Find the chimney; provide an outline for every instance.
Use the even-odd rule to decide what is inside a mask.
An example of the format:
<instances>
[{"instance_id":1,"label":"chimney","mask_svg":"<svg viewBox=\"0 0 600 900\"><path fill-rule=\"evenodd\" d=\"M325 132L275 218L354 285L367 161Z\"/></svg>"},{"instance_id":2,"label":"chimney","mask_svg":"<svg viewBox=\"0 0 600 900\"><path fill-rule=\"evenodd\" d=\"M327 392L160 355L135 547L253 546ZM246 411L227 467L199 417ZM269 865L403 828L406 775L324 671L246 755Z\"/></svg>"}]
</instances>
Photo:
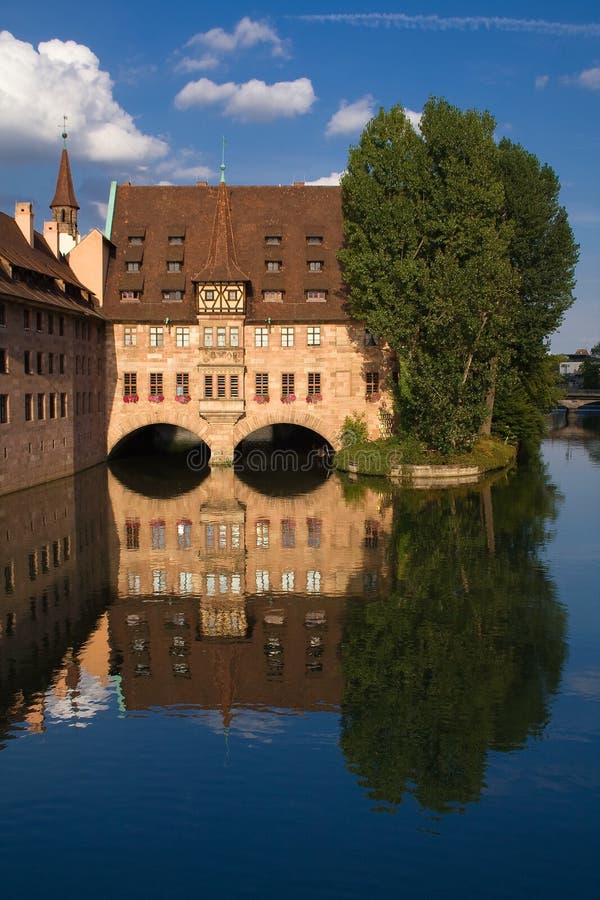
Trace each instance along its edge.
<instances>
[{"instance_id":1,"label":"chimney","mask_svg":"<svg viewBox=\"0 0 600 900\"><path fill-rule=\"evenodd\" d=\"M29 246L33 247L34 241L34 223L33 204L30 202L17 202L15 206L15 221L23 234Z\"/></svg>"},{"instance_id":2,"label":"chimney","mask_svg":"<svg viewBox=\"0 0 600 900\"><path fill-rule=\"evenodd\" d=\"M57 222L53 221L45 221L43 228L43 235L45 240L55 257L59 258L59 231Z\"/></svg>"}]
</instances>

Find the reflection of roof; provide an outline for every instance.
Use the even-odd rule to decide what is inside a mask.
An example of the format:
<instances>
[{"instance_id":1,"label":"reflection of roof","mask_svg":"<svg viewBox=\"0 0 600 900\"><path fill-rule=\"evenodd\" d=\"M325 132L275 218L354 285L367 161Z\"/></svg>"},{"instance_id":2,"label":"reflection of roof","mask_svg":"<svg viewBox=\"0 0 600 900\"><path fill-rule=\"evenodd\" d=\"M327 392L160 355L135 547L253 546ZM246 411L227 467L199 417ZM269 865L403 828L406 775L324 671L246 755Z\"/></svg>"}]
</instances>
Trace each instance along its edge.
<instances>
[{"instance_id":1,"label":"reflection of roof","mask_svg":"<svg viewBox=\"0 0 600 900\"><path fill-rule=\"evenodd\" d=\"M138 321L165 320L165 308L161 293L174 275L167 271L167 262L174 259L174 244L168 238L179 238L179 256L186 292L183 301L169 304L169 317L173 322L188 321L197 314L191 279L247 282L247 320L254 321L346 321L341 272L336 255L343 241L340 191L339 187L282 186L220 186L140 186L122 185L117 188L111 238L117 249L115 257L110 260L104 310L118 319L125 315L119 292L132 237L143 242L143 302L134 309ZM263 299L263 291L283 291L283 302ZM306 291L321 291L326 300L306 301ZM267 262L282 263L278 271L267 271ZM320 271L309 271L311 260L322 264Z\"/></svg>"}]
</instances>

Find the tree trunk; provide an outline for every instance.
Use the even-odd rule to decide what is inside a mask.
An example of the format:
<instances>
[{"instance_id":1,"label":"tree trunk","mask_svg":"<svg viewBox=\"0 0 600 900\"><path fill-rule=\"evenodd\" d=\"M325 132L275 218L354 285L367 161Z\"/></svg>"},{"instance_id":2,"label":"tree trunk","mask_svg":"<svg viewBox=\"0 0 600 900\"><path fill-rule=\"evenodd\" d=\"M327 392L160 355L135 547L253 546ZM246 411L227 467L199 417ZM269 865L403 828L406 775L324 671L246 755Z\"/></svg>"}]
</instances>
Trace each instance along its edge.
<instances>
[{"instance_id":1,"label":"tree trunk","mask_svg":"<svg viewBox=\"0 0 600 900\"><path fill-rule=\"evenodd\" d=\"M480 429L480 434L484 436L490 436L491 432L496 388L497 366L497 358L493 358L490 367L490 386L487 393L486 402L487 413L485 418L482 422Z\"/></svg>"}]
</instances>

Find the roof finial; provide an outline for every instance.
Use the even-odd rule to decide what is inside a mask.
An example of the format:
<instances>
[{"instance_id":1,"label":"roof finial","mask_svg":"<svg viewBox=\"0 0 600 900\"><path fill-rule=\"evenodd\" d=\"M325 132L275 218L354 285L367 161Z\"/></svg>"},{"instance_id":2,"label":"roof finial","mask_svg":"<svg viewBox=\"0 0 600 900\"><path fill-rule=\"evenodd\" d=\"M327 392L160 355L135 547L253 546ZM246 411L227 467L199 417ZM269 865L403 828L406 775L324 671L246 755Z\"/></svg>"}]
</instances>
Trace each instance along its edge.
<instances>
[{"instance_id":1,"label":"roof finial","mask_svg":"<svg viewBox=\"0 0 600 900\"><path fill-rule=\"evenodd\" d=\"M66 115L63 115L63 128L62 137L64 144L65 149L66 145L68 134L66 129L67 117Z\"/></svg>"},{"instance_id":2,"label":"roof finial","mask_svg":"<svg viewBox=\"0 0 600 900\"><path fill-rule=\"evenodd\" d=\"M225 138L223 135L222 142L222 159L220 167L221 171L221 175L220 180L221 183L225 183L225 168L226 170L225 161Z\"/></svg>"}]
</instances>

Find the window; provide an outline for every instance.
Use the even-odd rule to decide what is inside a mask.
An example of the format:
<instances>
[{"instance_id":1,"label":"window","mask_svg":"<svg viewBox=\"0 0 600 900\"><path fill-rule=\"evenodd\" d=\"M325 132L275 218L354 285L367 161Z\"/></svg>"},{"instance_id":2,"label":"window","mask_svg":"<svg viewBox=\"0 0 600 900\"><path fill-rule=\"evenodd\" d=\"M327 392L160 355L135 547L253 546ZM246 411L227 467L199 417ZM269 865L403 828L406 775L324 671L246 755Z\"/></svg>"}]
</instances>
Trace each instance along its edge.
<instances>
[{"instance_id":1,"label":"window","mask_svg":"<svg viewBox=\"0 0 600 900\"><path fill-rule=\"evenodd\" d=\"M266 260L266 272L278 272L282 270L282 261L278 260Z\"/></svg>"},{"instance_id":2,"label":"window","mask_svg":"<svg viewBox=\"0 0 600 900\"><path fill-rule=\"evenodd\" d=\"M25 349L24 354L24 374L32 374L33 370L31 360L31 351Z\"/></svg>"},{"instance_id":3,"label":"window","mask_svg":"<svg viewBox=\"0 0 600 900\"><path fill-rule=\"evenodd\" d=\"M60 417L64 419L67 415L67 393L60 393Z\"/></svg>"},{"instance_id":4,"label":"window","mask_svg":"<svg viewBox=\"0 0 600 900\"><path fill-rule=\"evenodd\" d=\"M64 336L65 330L65 323L64 316L59 316L59 334L60 336Z\"/></svg>"},{"instance_id":5,"label":"window","mask_svg":"<svg viewBox=\"0 0 600 900\"><path fill-rule=\"evenodd\" d=\"M150 373L150 396L163 396L163 377L162 373L153 372L155 373Z\"/></svg>"},{"instance_id":6,"label":"window","mask_svg":"<svg viewBox=\"0 0 600 900\"><path fill-rule=\"evenodd\" d=\"M317 518L309 517L307 520L307 527L308 537L307 542L309 547L318 548L321 546L321 533L322 521Z\"/></svg>"},{"instance_id":7,"label":"window","mask_svg":"<svg viewBox=\"0 0 600 900\"><path fill-rule=\"evenodd\" d=\"M311 272L321 272L323 269L323 261L317 260L308 260L308 270Z\"/></svg>"},{"instance_id":8,"label":"window","mask_svg":"<svg viewBox=\"0 0 600 900\"><path fill-rule=\"evenodd\" d=\"M233 348L237 348L239 345L239 327L231 327L229 332L230 346Z\"/></svg>"},{"instance_id":9,"label":"window","mask_svg":"<svg viewBox=\"0 0 600 900\"><path fill-rule=\"evenodd\" d=\"M53 314L49 313L48 314L47 318L48 334L54 334L54 318Z\"/></svg>"},{"instance_id":10,"label":"window","mask_svg":"<svg viewBox=\"0 0 600 900\"><path fill-rule=\"evenodd\" d=\"M59 374L64 374L65 372L65 355L63 354L59 354Z\"/></svg>"},{"instance_id":11,"label":"window","mask_svg":"<svg viewBox=\"0 0 600 900\"><path fill-rule=\"evenodd\" d=\"M8 355L6 349L0 347L0 374L8 374Z\"/></svg>"},{"instance_id":12,"label":"window","mask_svg":"<svg viewBox=\"0 0 600 900\"><path fill-rule=\"evenodd\" d=\"M323 242L323 237L319 235L308 235L306 239L308 245L321 245Z\"/></svg>"},{"instance_id":13,"label":"window","mask_svg":"<svg viewBox=\"0 0 600 900\"><path fill-rule=\"evenodd\" d=\"M124 396L133 396L137 395L137 373L133 372L124 372Z\"/></svg>"},{"instance_id":14,"label":"window","mask_svg":"<svg viewBox=\"0 0 600 900\"><path fill-rule=\"evenodd\" d=\"M54 372L54 353L50 352L49 354L48 352L48 374L53 374Z\"/></svg>"},{"instance_id":15,"label":"window","mask_svg":"<svg viewBox=\"0 0 600 900\"><path fill-rule=\"evenodd\" d=\"M4 424L8 423L9 419L9 398L7 394L0 394L0 424Z\"/></svg>"},{"instance_id":16,"label":"window","mask_svg":"<svg viewBox=\"0 0 600 900\"><path fill-rule=\"evenodd\" d=\"M181 348L185 348L190 346L190 328L185 326L180 326L176 328L176 347Z\"/></svg>"},{"instance_id":17,"label":"window","mask_svg":"<svg viewBox=\"0 0 600 900\"><path fill-rule=\"evenodd\" d=\"M317 372L308 372L308 395L310 396L321 395L321 373Z\"/></svg>"},{"instance_id":18,"label":"window","mask_svg":"<svg viewBox=\"0 0 600 900\"><path fill-rule=\"evenodd\" d=\"M210 289L208 289L204 291L204 296L205 300L209 301L213 301L215 298L215 294L214 290Z\"/></svg>"},{"instance_id":19,"label":"window","mask_svg":"<svg viewBox=\"0 0 600 900\"><path fill-rule=\"evenodd\" d=\"M257 373L255 376L255 391L256 395L260 397L269 395L269 377L268 373Z\"/></svg>"},{"instance_id":20,"label":"window","mask_svg":"<svg viewBox=\"0 0 600 900\"><path fill-rule=\"evenodd\" d=\"M288 348L294 346L294 327L281 327L281 346Z\"/></svg>"},{"instance_id":21,"label":"window","mask_svg":"<svg viewBox=\"0 0 600 900\"><path fill-rule=\"evenodd\" d=\"M379 392L379 373L376 371L366 372L366 396L368 397L373 396Z\"/></svg>"},{"instance_id":22,"label":"window","mask_svg":"<svg viewBox=\"0 0 600 900\"><path fill-rule=\"evenodd\" d=\"M180 261L169 260L167 263L167 271L171 273L178 272L182 272L182 262Z\"/></svg>"},{"instance_id":23,"label":"window","mask_svg":"<svg viewBox=\"0 0 600 900\"><path fill-rule=\"evenodd\" d=\"M29 309L24 309L23 312L23 322L24 330L29 330L30 328L30 313Z\"/></svg>"},{"instance_id":24,"label":"window","mask_svg":"<svg viewBox=\"0 0 600 900\"><path fill-rule=\"evenodd\" d=\"M217 327L217 347L226 347L226 327Z\"/></svg>"},{"instance_id":25,"label":"window","mask_svg":"<svg viewBox=\"0 0 600 900\"><path fill-rule=\"evenodd\" d=\"M24 400L24 409L25 421L33 421L33 395L26 392Z\"/></svg>"},{"instance_id":26,"label":"window","mask_svg":"<svg viewBox=\"0 0 600 900\"><path fill-rule=\"evenodd\" d=\"M307 301L312 302L322 302L326 301L327 297L327 290L311 290L313 289L305 291L305 297Z\"/></svg>"},{"instance_id":27,"label":"window","mask_svg":"<svg viewBox=\"0 0 600 900\"><path fill-rule=\"evenodd\" d=\"M176 396L189 396L189 373L176 373Z\"/></svg>"},{"instance_id":28,"label":"window","mask_svg":"<svg viewBox=\"0 0 600 900\"><path fill-rule=\"evenodd\" d=\"M280 245L282 241L282 237L279 235L265 235L265 243L268 245Z\"/></svg>"},{"instance_id":29,"label":"window","mask_svg":"<svg viewBox=\"0 0 600 900\"><path fill-rule=\"evenodd\" d=\"M49 408L49 418L54 420L57 416L57 398L56 393L53 392L48 394Z\"/></svg>"},{"instance_id":30,"label":"window","mask_svg":"<svg viewBox=\"0 0 600 900\"><path fill-rule=\"evenodd\" d=\"M264 302L282 302L284 292L281 290L263 290L262 294Z\"/></svg>"},{"instance_id":31,"label":"window","mask_svg":"<svg viewBox=\"0 0 600 900\"><path fill-rule=\"evenodd\" d=\"M36 369L38 374L43 374L44 371L43 366L43 352L37 352L36 357Z\"/></svg>"},{"instance_id":32,"label":"window","mask_svg":"<svg viewBox=\"0 0 600 900\"><path fill-rule=\"evenodd\" d=\"M260 348L264 348L268 347L269 337L269 331L267 327L256 327L255 330L255 347Z\"/></svg>"},{"instance_id":33,"label":"window","mask_svg":"<svg viewBox=\"0 0 600 900\"><path fill-rule=\"evenodd\" d=\"M137 328L134 326L124 326L124 346L137 346Z\"/></svg>"},{"instance_id":34,"label":"window","mask_svg":"<svg viewBox=\"0 0 600 900\"><path fill-rule=\"evenodd\" d=\"M36 331L38 332L42 332L43 328L42 323L43 321L41 312L37 312L36 315Z\"/></svg>"},{"instance_id":35,"label":"window","mask_svg":"<svg viewBox=\"0 0 600 900\"><path fill-rule=\"evenodd\" d=\"M183 291L179 290L166 290L162 292L162 299L168 301L181 301L183 298Z\"/></svg>"},{"instance_id":36,"label":"window","mask_svg":"<svg viewBox=\"0 0 600 900\"><path fill-rule=\"evenodd\" d=\"M236 400L239 396L239 375L230 375L230 397Z\"/></svg>"},{"instance_id":37,"label":"window","mask_svg":"<svg viewBox=\"0 0 600 900\"><path fill-rule=\"evenodd\" d=\"M42 421L45 417L45 397L43 393L37 393L37 419Z\"/></svg>"},{"instance_id":38,"label":"window","mask_svg":"<svg viewBox=\"0 0 600 900\"><path fill-rule=\"evenodd\" d=\"M213 328L209 327L204 327L204 347L210 348L214 346L214 341Z\"/></svg>"},{"instance_id":39,"label":"window","mask_svg":"<svg viewBox=\"0 0 600 900\"><path fill-rule=\"evenodd\" d=\"M307 342L308 346L319 346L321 343L321 330L320 326L308 326L307 331Z\"/></svg>"},{"instance_id":40,"label":"window","mask_svg":"<svg viewBox=\"0 0 600 900\"><path fill-rule=\"evenodd\" d=\"M364 346L373 346L377 345L377 338L373 335L367 330L365 330L364 335Z\"/></svg>"},{"instance_id":41,"label":"window","mask_svg":"<svg viewBox=\"0 0 600 900\"><path fill-rule=\"evenodd\" d=\"M183 235L170 235L168 238L169 245L180 245L184 243L184 239Z\"/></svg>"},{"instance_id":42,"label":"window","mask_svg":"<svg viewBox=\"0 0 600 900\"><path fill-rule=\"evenodd\" d=\"M213 399L213 375L204 375L204 397L207 399Z\"/></svg>"},{"instance_id":43,"label":"window","mask_svg":"<svg viewBox=\"0 0 600 900\"><path fill-rule=\"evenodd\" d=\"M227 292L229 301L236 301L238 298L238 292L236 289L232 289Z\"/></svg>"},{"instance_id":44,"label":"window","mask_svg":"<svg viewBox=\"0 0 600 900\"><path fill-rule=\"evenodd\" d=\"M226 395L226 379L225 375L220 375L220 373L217 377L217 397L223 399Z\"/></svg>"},{"instance_id":45,"label":"window","mask_svg":"<svg viewBox=\"0 0 600 900\"><path fill-rule=\"evenodd\" d=\"M151 326L149 330L150 340L150 347L159 348L164 346L164 330L162 326Z\"/></svg>"},{"instance_id":46,"label":"window","mask_svg":"<svg viewBox=\"0 0 600 900\"><path fill-rule=\"evenodd\" d=\"M129 273L136 273L141 270L140 261L127 261L126 264L126 271Z\"/></svg>"},{"instance_id":47,"label":"window","mask_svg":"<svg viewBox=\"0 0 600 900\"><path fill-rule=\"evenodd\" d=\"M141 292L136 290L121 290L121 301L139 301L141 298Z\"/></svg>"},{"instance_id":48,"label":"window","mask_svg":"<svg viewBox=\"0 0 600 900\"><path fill-rule=\"evenodd\" d=\"M294 373L282 373L282 390L281 388L282 397L290 397L295 395L294 385L295 379Z\"/></svg>"},{"instance_id":49,"label":"window","mask_svg":"<svg viewBox=\"0 0 600 900\"><path fill-rule=\"evenodd\" d=\"M6 313L6 306L4 303L0 303L0 327L6 327L7 322Z\"/></svg>"}]
</instances>

